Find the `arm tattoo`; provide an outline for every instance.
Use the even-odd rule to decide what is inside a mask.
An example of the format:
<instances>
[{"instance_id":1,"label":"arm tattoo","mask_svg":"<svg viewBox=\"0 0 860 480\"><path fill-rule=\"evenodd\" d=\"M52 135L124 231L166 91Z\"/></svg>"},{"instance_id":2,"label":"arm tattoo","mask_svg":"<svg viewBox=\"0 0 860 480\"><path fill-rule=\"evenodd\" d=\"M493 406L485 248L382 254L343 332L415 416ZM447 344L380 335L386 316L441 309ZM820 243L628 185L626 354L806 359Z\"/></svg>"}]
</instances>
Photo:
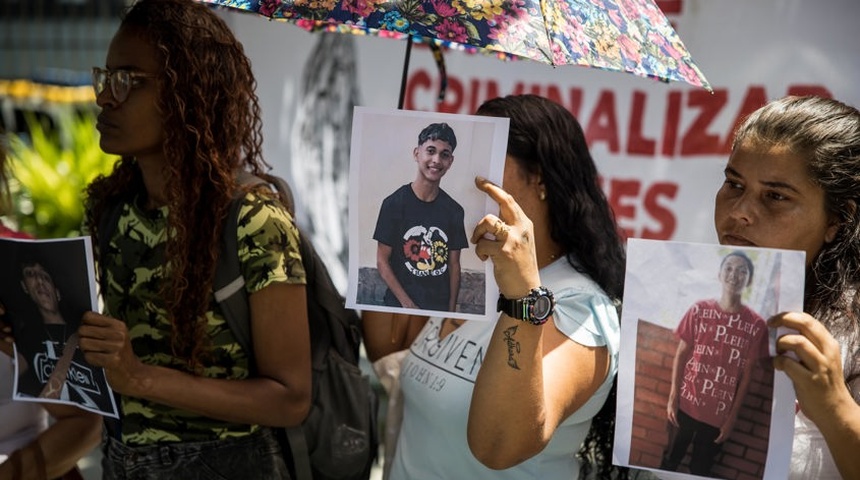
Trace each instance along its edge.
<instances>
[{"instance_id":1,"label":"arm tattoo","mask_svg":"<svg viewBox=\"0 0 860 480\"><path fill-rule=\"evenodd\" d=\"M515 355L520 353L520 343L513 338L517 330L517 326L508 327L504 332L504 341L508 350L508 358L507 362L510 367L518 370L520 369L516 361Z\"/></svg>"}]
</instances>

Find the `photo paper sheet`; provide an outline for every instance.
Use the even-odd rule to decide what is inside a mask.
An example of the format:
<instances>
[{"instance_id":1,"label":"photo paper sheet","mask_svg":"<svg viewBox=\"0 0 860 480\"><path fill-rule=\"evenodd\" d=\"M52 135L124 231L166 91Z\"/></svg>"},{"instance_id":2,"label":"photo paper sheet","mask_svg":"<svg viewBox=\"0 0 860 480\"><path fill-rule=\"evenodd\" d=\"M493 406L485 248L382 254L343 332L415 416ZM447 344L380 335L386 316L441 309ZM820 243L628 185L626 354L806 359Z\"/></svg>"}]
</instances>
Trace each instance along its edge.
<instances>
[{"instance_id":1,"label":"photo paper sheet","mask_svg":"<svg viewBox=\"0 0 860 480\"><path fill-rule=\"evenodd\" d=\"M357 309L460 318L470 320L495 320L498 290L492 273L492 263L481 261L474 252L474 246L469 240L475 226L487 213L498 213L498 205L474 185L475 177L480 176L500 185L504 167L509 119L503 118L356 107L354 113L350 163L349 226L350 236L347 305Z\"/></svg>"},{"instance_id":2,"label":"photo paper sheet","mask_svg":"<svg viewBox=\"0 0 860 480\"><path fill-rule=\"evenodd\" d=\"M78 330L82 316L87 311L98 311L98 306L91 241L89 236L63 239L39 240L0 239L0 300L6 309L5 322L11 325L14 338L14 367L13 400L71 404L102 415L118 418L118 411L103 369L89 366L78 346Z\"/></svg>"},{"instance_id":3,"label":"photo paper sheet","mask_svg":"<svg viewBox=\"0 0 860 480\"><path fill-rule=\"evenodd\" d=\"M802 311L805 273L805 252L797 251L634 239L627 240L627 265L621 327L616 432L613 460L615 464L652 470L661 478L782 479L787 478L794 430L795 395L789 378L771 367L777 334L787 333L768 328L765 322L777 312Z\"/></svg>"}]
</instances>

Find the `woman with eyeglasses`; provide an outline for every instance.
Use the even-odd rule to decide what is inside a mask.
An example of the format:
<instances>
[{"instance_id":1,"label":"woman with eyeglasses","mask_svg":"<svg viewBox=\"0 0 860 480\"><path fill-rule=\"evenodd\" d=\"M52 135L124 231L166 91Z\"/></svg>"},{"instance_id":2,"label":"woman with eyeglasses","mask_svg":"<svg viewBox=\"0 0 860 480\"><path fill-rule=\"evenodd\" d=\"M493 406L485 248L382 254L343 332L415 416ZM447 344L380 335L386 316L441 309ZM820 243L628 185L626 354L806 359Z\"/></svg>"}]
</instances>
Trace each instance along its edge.
<instances>
[{"instance_id":1,"label":"woman with eyeglasses","mask_svg":"<svg viewBox=\"0 0 860 480\"><path fill-rule=\"evenodd\" d=\"M272 195L258 190L240 190L235 176L243 170L256 174L263 172L260 113L251 66L239 43L223 21L206 6L189 0L140 0L127 12L109 47L105 66L92 70L100 113L97 122L102 150L122 157L108 177L100 177L88 187L87 225L96 246L107 240L110 248L97 252L105 308L103 314L87 312L80 329L80 346L91 364L105 368L109 383L119 395L123 413L119 427L110 430L104 449L104 478L290 478L278 444L269 427L299 426L309 410L311 384L310 345L305 295L305 281L293 219ZM232 199L238 193L242 198L238 226L239 257L249 299L253 353L240 348L212 294L214 272L220 252L221 231ZM100 239L100 220L118 204L121 212L109 239Z\"/></svg>"}]
</instances>

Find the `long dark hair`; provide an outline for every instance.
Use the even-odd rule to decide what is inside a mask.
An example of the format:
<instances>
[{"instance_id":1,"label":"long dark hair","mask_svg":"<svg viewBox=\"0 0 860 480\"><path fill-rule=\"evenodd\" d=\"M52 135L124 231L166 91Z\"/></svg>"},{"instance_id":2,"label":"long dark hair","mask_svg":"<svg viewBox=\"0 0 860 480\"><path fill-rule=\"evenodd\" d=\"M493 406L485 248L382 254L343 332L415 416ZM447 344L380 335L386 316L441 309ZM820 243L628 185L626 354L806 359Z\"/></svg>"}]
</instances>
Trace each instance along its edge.
<instances>
[{"instance_id":1,"label":"long dark hair","mask_svg":"<svg viewBox=\"0 0 860 480\"><path fill-rule=\"evenodd\" d=\"M860 207L860 113L858 109L833 99L811 96L803 97L789 96L769 103L746 118L736 131L733 148L781 146L806 159L809 174L812 180L823 189L827 213L839 223L839 228L832 242L825 243L809 269L805 293L805 309L821 321L833 335L853 342L852 348L857 349L860 333ZM860 362L852 355L853 364L848 368L849 382L860 375Z\"/></svg>"},{"instance_id":2,"label":"long dark hair","mask_svg":"<svg viewBox=\"0 0 860 480\"><path fill-rule=\"evenodd\" d=\"M553 240L566 250L569 262L574 268L590 277L615 301L623 297L625 254L612 211L598 182L597 170L589 151L582 128L574 116L557 103L535 95L515 95L488 100L478 108L477 114L511 118L507 151L528 173L540 174L545 185L550 219L550 234Z\"/></svg>"},{"instance_id":3,"label":"long dark hair","mask_svg":"<svg viewBox=\"0 0 860 480\"><path fill-rule=\"evenodd\" d=\"M189 369L195 369L208 343L205 333L205 314L209 306L214 271L219 253L220 231L236 186L234 175L240 167L257 174L263 172L261 120L260 107L255 92L256 82L242 46L224 22L206 6L191 0L141 0L134 4L123 18L120 29L131 29L155 47L161 66L157 79L159 89L158 108L163 117L164 129L163 150L167 158L165 176L167 181L168 231L165 253L169 276L160 289L173 327L172 344L174 354L186 360ZM123 158L118 162L110 176L97 178L88 188L90 231L97 237L98 220L108 205L128 199L128 193L139 194L145 192L141 173L133 158Z\"/></svg>"},{"instance_id":4,"label":"long dark hair","mask_svg":"<svg viewBox=\"0 0 860 480\"><path fill-rule=\"evenodd\" d=\"M573 268L591 278L619 305L622 298L625 270L625 254L622 240L616 225L613 213L599 184L597 170L588 148L582 128L574 116L560 105L545 98L533 95L517 95L489 100L478 108L477 114L510 118L507 153L530 173L540 174L546 188L552 239L565 249L568 261ZM610 463L614 434L616 385L613 380L613 387L602 408L592 420L591 428L578 455L582 462L581 477L585 477L596 467L597 478L625 477L626 469L617 469Z\"/></svg>"}]
</instances>

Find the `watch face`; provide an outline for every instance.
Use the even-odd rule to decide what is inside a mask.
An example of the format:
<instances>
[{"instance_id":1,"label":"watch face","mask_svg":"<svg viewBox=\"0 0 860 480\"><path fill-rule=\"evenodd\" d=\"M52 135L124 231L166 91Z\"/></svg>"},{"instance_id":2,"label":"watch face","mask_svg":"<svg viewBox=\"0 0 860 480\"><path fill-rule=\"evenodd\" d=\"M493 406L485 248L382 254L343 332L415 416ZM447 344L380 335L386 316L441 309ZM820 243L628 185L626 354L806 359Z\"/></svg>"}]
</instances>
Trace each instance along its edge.
<instances>
[{"instance_id":1,"label":"watch face","mask_svg":"<svg viewBox=\"0 0 860 480\"><path fill-rule=\"evenodd\" d=\"M552 309L552 300L547 296L541 296L537 297L533 307L534 317L540 320L544 319L549 316Z\"/></svg>"}]
</instances>

